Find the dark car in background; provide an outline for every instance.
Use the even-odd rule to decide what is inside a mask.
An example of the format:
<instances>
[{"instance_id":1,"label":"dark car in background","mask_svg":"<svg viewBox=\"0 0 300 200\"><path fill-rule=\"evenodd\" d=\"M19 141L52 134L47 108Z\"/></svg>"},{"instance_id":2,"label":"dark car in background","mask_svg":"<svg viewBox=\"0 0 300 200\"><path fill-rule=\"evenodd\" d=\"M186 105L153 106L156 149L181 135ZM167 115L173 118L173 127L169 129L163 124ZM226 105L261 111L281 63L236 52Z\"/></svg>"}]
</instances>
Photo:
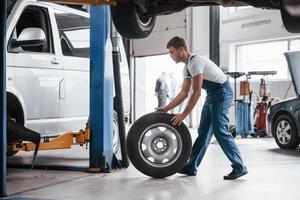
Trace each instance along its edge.
<instances>
[{"instance_id":1,"label":"dark car in background","mask_svg":"<svg viewBox=\"0 0 300 200\"><path fill-rule=\"evenodd\" d=\"M225 7L251 6L259 8L270 9L277 9L281 10L282 19L286 30L292 33L300 33L300 0L116 0L117 4L116 6L111 6L111 10L112 18L117 29L122 36L130 39L147 37L153 30L155 23L156 16L159 15L171 14L192 6L206 6L221 5Z\"/></svg>"},{"instance_id":2,"label":"dark car in background","mask_svg":"<svg viewBox=\"0 0 300 200\"><path fill-rule=\"evenodd\" d=\"M289 52L285 53L288 64L289 69L294 86L297 96L279 102L271 106L269 112L268 121L271 126L272 134L277 144L280 148L287 149L294 149L298 147L300 142L300 81L300 51L295 51L293 52Z\"/></svg>"}]
</instances>

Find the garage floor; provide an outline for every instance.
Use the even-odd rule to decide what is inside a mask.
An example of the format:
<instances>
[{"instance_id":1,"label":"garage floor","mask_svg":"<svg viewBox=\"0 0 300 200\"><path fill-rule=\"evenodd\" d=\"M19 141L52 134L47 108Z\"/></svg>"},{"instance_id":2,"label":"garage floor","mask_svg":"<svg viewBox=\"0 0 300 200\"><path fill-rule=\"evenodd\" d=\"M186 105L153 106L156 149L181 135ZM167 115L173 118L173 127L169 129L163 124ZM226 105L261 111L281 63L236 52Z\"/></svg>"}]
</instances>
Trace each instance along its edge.
<instances>
[{"instance_id":1,"label":"garage floor","mask_svg":"<svg viewBox=\"0 0 300 200\"><path fill-rule=\"evenodd\" d=\"M275 143L273 138L251 138L243 139L237 138L236 140L241 150L247 164L249 170L249 174L235 181L223 181L223 175L231 171L230 164L215 141L214 140L210 146L196 177L190 177L177 174L164 179L153 179L146 176L137 171L132 165L127 170L121 170L108 174L92 174L75 171L36 170L8 168L8 191L9 197L4 199L64 199L68 199L72 200L76 199L115 200L119 199L126 200L195 200L203 199L208 200L245 200L262 199L267 200L300 199L299 185L300 183L300 149L289 151L279 149ZM64 165L72 163L76 166L81 167L87 166L88 162L87 157L87 151L82 148L75 148L72 156L63 153L51 152L40 152L38 162L47 158L49 164L59 164ZM12 163L29 160L30 157L28 153L23 153L24 155L17 157L10 161ZM66 159L57 158L64 156ZM73 155L78 155L77 158Z\"/></svg>"}]
</instances>

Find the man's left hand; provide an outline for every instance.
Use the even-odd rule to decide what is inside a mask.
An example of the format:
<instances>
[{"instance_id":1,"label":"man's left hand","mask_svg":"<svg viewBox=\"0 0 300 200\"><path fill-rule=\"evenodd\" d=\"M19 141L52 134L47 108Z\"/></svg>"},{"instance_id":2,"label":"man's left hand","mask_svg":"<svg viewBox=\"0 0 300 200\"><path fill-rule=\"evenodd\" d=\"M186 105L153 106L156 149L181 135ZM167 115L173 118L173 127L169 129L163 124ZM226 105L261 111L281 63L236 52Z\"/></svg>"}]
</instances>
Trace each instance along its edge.
<instances>
[{"instance_id":1,"label":"man's left hand","mask_svg":"<svg viewBox=\"0 0 300 200\"><path fill-rule=\"evenodd\" d=\"M157 111L160 112L167 112L169 111L165 108L167 107L159 107L154 109Z\"/></svg>"},{"instance_id":2,"label":"man's left hand","mask_svg":"<svg viewBox=\"0 0 300 200\"><path fill-rule=\"evenodd\" d=\"M180 126L182 122L186 117L186 115L185 115L181 113L182 114L177 114L171 119L172 125L176 126L174 125L176 125Z\"/></svg>"}]
</instances>

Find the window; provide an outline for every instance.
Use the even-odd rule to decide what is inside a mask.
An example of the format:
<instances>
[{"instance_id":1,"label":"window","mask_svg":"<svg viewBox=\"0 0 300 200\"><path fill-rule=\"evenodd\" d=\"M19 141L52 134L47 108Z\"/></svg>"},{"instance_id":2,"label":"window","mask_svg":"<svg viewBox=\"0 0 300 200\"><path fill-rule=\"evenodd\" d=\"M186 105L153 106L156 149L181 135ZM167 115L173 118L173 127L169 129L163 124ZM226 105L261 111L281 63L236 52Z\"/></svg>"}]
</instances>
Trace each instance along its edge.
<instances>
[{"instance_id":1,"label":"window","mask_svg":"<svg viewBox=\"0 0 300 200\"><path fill-rule=\"evenodd\" d=\"M17 39L21 32L26 28L39 28L43 30L46 36L46 42L42 45L31 47L20 47L20 51L33 52L38 52L51 53L53 52L52 43L52 37L49 19L47 9L39 7L33 6L28 6L24 11L19 19L17 24L13 33L12 39Z\"/></svg>"},{"instance_id":2,"label":"window","mask_svg":"<svg viewBox=\"0 0 300 200\"><path fill-rule=\"evenodd\" d=\"M78 15L70 13L60 11L56 11L55 15L59 32L59 34L61 45L63 55L68 56L80 57L89 58L89 47L90 43L89 24L89 19L85 17Z\"/></svg>"},{"instance_id":3,"label":"window","mask_svg":"<svg viewBox=\"0 0 300 200\"><path fill-rule=\"evenodd\" d=\"M288 69L286 61L284 56L284 52L288 51L288 40L283 40L285 41L280 41L260 43L241 45L237 46L237 71L247 72L250 71L277 71L277 75L270 76L267 78L272 79L288 79L289 77ZM257 76L253 76L252 79L259 79L262 77Z\"/></svg>"}]
</instances>

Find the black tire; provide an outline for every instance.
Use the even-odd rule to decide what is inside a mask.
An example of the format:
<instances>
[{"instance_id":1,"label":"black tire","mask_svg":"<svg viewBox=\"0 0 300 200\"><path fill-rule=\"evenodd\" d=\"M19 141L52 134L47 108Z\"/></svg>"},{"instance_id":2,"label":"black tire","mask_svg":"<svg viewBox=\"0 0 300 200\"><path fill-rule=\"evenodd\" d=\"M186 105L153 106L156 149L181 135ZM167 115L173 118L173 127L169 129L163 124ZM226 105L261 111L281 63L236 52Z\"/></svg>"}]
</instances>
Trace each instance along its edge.
<instances>
[{"instance_id":1,"label":"black tire","mask_svg":"<svg viewBox=\"0 0 300 200\"><path fill-rule=\"evenodd\" d=\"M272 129L272 133L278 146L283 149L294 149L298 147L299 145L300 140L298 134L297 128L295 123L293 119L290 115L285 114L278 116L274 123Z\"/></svg>"},{"instance_id":2,"label":"black tire","mask_svg":"<svg viewBox=\"0 0 300 200\"><path fill-rule=\"evenodd\" d=\"M116 112L114 110L113 115L113 151L115 155L118 155L120 148L120 142L118 121L118 116Z\"/></svg>"},{"instance_id":3,"label":"black tire","mask_svg":"<svg viewBox=\"0 0 300 200\"><path fill-rule=\"evenodd\" d=\"M129 159L138 170L147 175L156 178L162 178L173 175L184 167L189 158L192 148L192 140L188 128L183 123L179 126L173 126L170 121L173 115L166 113L155 112L143 116L134 123L130 129L127 138L127 147ZM157 132L151 132L155 130Z\"/></svg>"},{"instance_id":4,"label":"black tire","mask_svg":"<svg viewBox=\"0 0 300 200\"><path fill-rule=\"evenodd\" d=\"M139 11L138 7L133 3L121 3L115 6L111 6L111 13L112 19L117 30L123 37L130 39L134 39L143 38L147 37L151 33L153 29L155 24L156 18L155 16L151 17L143 17L143 13Z\"/></svg>"},{"instance_id":5,"label":"black tire","mask_svg":"<svg viewBox=\"0 0 300 200\"><path fill-rule=\"evenodd\" d=\"M288 13L282 5L281 12L282 20L285 28L288 32L293 33L300 33L300 17L293 16Z\"/></svg>"},{"instance_id":6,"label":"black tire","mask_svg":"<svg viewBox=\"0 0 300 200\"><path fill-rule=\"evenodd\" d=\"M11 103L9 98L7 98L7 120L10 120L17 123L21 123L17 116L18 116L18 113L17 106L14 106L12 102ZM17 143L22 143L22 141L14 140L10 138L10 133L7 133L7 150L6 154L8 158L9 157L13 156L18 153L18 150L13 150L13 146Z\"/></svg>"}]
</instances>

